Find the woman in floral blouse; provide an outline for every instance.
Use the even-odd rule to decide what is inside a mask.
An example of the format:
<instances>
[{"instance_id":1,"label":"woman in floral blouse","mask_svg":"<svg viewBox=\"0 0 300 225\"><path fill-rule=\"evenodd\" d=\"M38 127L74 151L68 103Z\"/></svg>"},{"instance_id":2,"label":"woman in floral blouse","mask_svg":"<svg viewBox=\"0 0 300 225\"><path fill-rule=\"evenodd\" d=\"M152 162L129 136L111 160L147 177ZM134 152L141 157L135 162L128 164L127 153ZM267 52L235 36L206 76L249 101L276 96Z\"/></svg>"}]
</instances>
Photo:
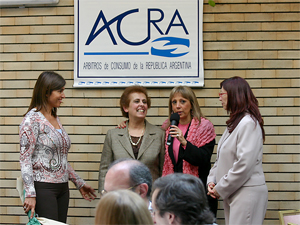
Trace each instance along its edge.
<instances>
[{"instance_id":1,"label":"woman in floral blouse","mask_svg":"<svg viewBox=\"0 0 300 225\"><path fill-rule=\"evenodd\" d=\"M69 193L68 180L72 181L85 199L90 201L95 198L94 189L87 185L84 180L79 177L68 162L67 158L71 143L68 135L62 125L57 115L57 109L61 104L65 97L64 92L66 82L63 77L56 73L51 71L41 73L35 85L30 105L26 113L20 126L20 162L25 191L24 211L27 213L31 210L31 218L35 212L40 216L63 222L66 222L69 200Z\"/></svg>"}]
</instances>

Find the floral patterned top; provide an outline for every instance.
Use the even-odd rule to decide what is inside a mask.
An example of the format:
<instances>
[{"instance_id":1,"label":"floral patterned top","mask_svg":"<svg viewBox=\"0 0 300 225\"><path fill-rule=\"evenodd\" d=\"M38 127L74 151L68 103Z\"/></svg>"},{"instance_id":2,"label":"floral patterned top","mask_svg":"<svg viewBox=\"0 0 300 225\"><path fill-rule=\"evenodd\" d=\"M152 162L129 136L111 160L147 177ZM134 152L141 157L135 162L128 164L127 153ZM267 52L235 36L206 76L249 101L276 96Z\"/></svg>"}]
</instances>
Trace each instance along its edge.
<instances>
[{"instance_id":1,"label":"floral patterned top","mask_svg":"<svg viewBox=\"0 0 300 225\"><path fill-rule=\"evenodd\" d=\"M80 189L86 182L78 176L67 160L68 152L70 148L71 144L70 138L62 126L57 116L57 121L60 127L61 131L56 130L53 126L44 116L41 112L36 112L36 109L31 109L25 116L20 126L20 162L23 181L26 194L25 197L36 197L36 194L34 186L34 181L50 183L64 183L70 180L74 183L77 189Z\"/></svg>"}]
</instances>

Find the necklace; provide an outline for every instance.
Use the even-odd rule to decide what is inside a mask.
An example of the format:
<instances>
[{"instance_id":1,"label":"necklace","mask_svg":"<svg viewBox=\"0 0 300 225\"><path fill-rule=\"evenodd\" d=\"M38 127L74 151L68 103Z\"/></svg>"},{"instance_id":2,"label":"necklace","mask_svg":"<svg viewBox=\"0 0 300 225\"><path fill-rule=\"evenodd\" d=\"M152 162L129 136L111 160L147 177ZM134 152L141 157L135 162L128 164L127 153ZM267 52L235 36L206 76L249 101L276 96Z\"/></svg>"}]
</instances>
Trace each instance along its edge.
<instances>
[{"instance_id":1,"label":"necklace","mask_svg":"<svg viewBox=\"0 0 300 225\"><path fill-rule=\"evenodd\" d=\"M129 138L130 142L133 146L137 146L141 140L142 137L144 132L144 126L141 134L141 135L136 143L133 142L131 136L129 132L129 127L128 130Z\"/></svg>"}]
</instances>

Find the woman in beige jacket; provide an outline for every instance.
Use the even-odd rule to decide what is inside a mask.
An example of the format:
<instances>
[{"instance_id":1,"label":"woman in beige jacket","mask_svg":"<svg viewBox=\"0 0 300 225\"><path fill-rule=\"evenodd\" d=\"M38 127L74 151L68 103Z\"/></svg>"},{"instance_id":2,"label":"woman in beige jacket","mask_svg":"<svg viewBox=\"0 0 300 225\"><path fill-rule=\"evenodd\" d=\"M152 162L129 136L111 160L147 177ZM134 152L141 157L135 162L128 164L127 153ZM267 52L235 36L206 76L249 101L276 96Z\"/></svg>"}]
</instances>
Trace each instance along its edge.
<instances>
[{"instance_id":1,"label":"woman in beige jacket","mask_svg":"<svg viewBox=\"0 0 300 225\"><path fill-rule=\"evenodd\" d=\"M147 112L151 105L151 100L145 87L140 86L130 86L125 89L120 99L120 108L124 117L128 118L127 127L124 129L112 129L107 132L103 148L99 172L98 192L101 192L104 188L104 184L105 176L108 170L109 165L115 160L123 158L129 158L136 159L145 164L149 169L152 176L153 182L162 175L162 172L164 160L164 131L160 128L148 122L146 119Z\"/></svg>"},{"instance_id":2,"label":"woman in beige jacket","mask_svg":"<svg viewBox=\"0 0 300 225\"><path fill-rule=\"evenodd\" d=\"M211 169L207 180L208 188L208 194L214 198L222 197L226 224L252 225L257 224L262 224L263 222L267 206L268 192L262 167L263 145L265 134L263 127L263 120L258 108L258 102L249 85L243 78L238 77L234 77L225 80L220 84L221 90L219 99L222 103L223 108L231 115L226 122L227 128L218 143L217 158L215 164Z\"/></svg>"}]
</instances>

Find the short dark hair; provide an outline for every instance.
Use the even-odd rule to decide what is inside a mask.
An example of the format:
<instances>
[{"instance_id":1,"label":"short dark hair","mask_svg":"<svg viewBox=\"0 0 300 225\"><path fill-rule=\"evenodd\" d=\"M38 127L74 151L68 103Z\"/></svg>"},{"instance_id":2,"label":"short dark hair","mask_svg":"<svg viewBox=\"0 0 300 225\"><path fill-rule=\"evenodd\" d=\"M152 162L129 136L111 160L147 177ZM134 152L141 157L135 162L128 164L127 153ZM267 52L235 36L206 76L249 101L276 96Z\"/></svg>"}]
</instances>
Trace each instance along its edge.
<instances>
[{"instance_id":1,"label":"short dark hair","mask_svg":"<svg viewBox=\"0 0 300 225\"><path fill-rule=\"evenodd\" d=\"M145 183L149 186L148 187L147 197L150 198L150 196L152 188L152 177L151 173L149 169L146 165L139 161L134 159L128 158L122 158L116 160L110 164L108 169L121 162L126 162L130 165L129 169L130 185L131 186L133 186L139 184Z\"/></svg>"},{"instance_id":2,"label":"short dark hair","mask_svg":"<svg viewBox=\"0 0 300 225\"><path fill-rule=\"evenodd\" d=\"M158 179L154 182L153 190L159 189L155 200L155 205L159 212L160 216L162 216L167 212L173 213L177 217L180 219L181 224L212 224L215 219L213 214L210 210L208 204L205 190L203 185L200 179L192 175L180 173L174 173Z\"/></svg>"},{"instance_id":3,"label":"short dark hair","mask_svg":"<svg viewBox=\"0 0 300 225\"><path fill-rule=\"evenodd\" d=\"M149 96L148 95L147 90L145 87L137 85L133 85L135 86L130 86L126 88L121 96L120 101L120 108L123 116L127 118L129 118L128 114L129 113L124 111L123 107L128 107L130 102L129 95L133 93L143 93L146 97L148 109L149 108L151 107L151 100Z\"/></svg>"},{"instance_id":4,"label":"short dark hair","mask_svg":"<svg viewBox=\"0 0 300 225\"><path fill-rule=\"evenodd\" d=\"M52 92L52 91L61 89L66 85L66 81L65 80L62 76L55 72L51 71L43 71L39 76L37 80L34 88L32 97L30 105L27 111L24 115L25 116L31 109L36 108L39 112L42 108L46 109L48 100L46 95L50 96ZM51 114L55 117L57 117L57 109L55 106L52 110Z\"/></svg>"}]
</instances>

